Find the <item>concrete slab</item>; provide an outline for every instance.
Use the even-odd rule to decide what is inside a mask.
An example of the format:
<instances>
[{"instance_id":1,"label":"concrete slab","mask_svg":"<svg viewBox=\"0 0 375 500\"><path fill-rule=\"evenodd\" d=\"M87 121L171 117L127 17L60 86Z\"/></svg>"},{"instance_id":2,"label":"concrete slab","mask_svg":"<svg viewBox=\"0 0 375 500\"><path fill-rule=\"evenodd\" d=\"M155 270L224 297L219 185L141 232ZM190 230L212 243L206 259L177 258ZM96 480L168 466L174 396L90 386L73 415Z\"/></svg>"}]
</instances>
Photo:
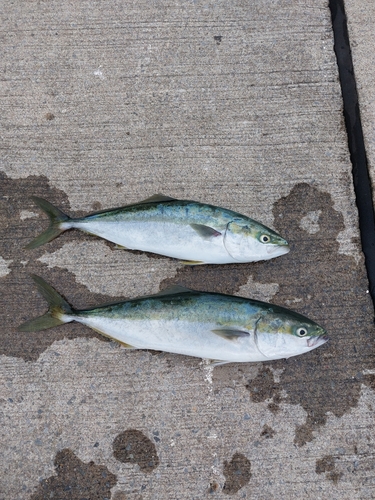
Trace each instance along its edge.
<instances>
[{"instance_id":1,"label":"concrete slab","mask_svg":"<svg viewBox=\"0 0 375 500\"><path fill-rule=\"evenodd\" d=\"M143 499L252 498L316 498L365 499L374 497L374 323L361 250L330 20L326 2L252 2L141 2L72 3L64 0L21 5L6 1L2 16L4 73L1 92L2 123L0 253L2 380L3 422L2 495L11 499L79 498ZM159 290L174 282L199 289L261 297L305 314L326 326L332 342L306 355L285 361L258 364L233 364L213 369L196 359L162 353L128 351L75 323L34 334L16 333L19 323L46 310L27 274L31 272L44 276L77 308ZM70 231L39 250L27 251L22 247L47 224L27 195L40 195L72 215L140 200L156 192L213 203L245 213L275 228L291 242L291 253L271 262L243 265L182 267L178 262L149 254L122 252L94 237Z\"/></svg>"},{"instance_id":2,"label":"concrete slab","mask_svg":"<svg viewBox=\"0 0 375 500\"><path fill-rule=\"evenodd\" d=\"M348 27L354 67L359 98L360 111L369 168L372 180L373 190L375 185L375 139L374 135L375 125L375 95L373 83L375 78L375 56L373 48L374 41L375 23L374 19L375 13L375 7L374 3L370 1L364 2L358 2L351 0L346 0L345 5L348 21Z\"/></svg>"}]
</instances>

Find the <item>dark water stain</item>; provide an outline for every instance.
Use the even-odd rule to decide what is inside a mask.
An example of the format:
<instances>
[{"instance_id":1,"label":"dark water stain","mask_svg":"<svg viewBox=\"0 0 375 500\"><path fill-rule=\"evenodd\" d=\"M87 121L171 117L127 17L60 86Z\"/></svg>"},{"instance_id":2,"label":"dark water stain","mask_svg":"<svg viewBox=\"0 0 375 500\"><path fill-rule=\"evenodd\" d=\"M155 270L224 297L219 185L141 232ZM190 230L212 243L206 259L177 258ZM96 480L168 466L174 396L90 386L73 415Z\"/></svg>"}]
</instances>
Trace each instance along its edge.
<instances>
[{"instance_id":1,"label":"dark water stain","mask_svg":"<svg viewBox=\"0 0 375 500\"><path fill-rule=\"evenodd\" d=\"M323 458L316 461L316 467L315 469L316 473L320 474L324 472L328 472L334 470L335 466L335 460L333 456L331 455L327 455L323 457Z\"/></svg>"},{"instance_id":2,"label":"dark water stain","mask_svg":"<svg viewBox=\"0 0 375 500\"><path fill-rule=\"evenodd\" d=\"M102 206L100 202L98 201L94 201L91 206L92 206L92 210L97 211L101 210L102 208Z\"/></svg>"},{"instance_id":3,"label":"dark water stain","mask_svg":"<svg viewBox=\"0 0 375 500\"><path fill-rule=\"evenodd\" d=\"M268 439L273 437L275 435L275 431L269 426L265 424L263 427L262 431L260 435L263 437Z\"/></svg>"},{"instance_id":4,"label":"dark water stain","mask_svg":"<svg viewBox=\"0 0 375 500\"><path fill-rule=\"evenodd\" d=\"M337 484L339 480L343 475L343 473L335 471L333 471L326 474L326 478L330 480L335 484Z\"/></svg>"},{"instance_id":5,"label":"dark water stain","mask_svg":"<svg viewBox=\"0 0 375 500\"><path fill-rule=\"evenodd\" d=\"M267 366L262 366L257 375L246 387L250 392L251 400L257 403L272 399L279 398L281 390L280 386L274 381L274 377L272 372Z\"/></svg>"},{"instance_id":6,"label":"dark water stain","mask_svg":"<svg viewBox=\"0 0 375 500\"><path fill-rule=\"evenodd\" d=\"M375 375L373 374L368 374L363 377L363 379L365 384L372 389L375 390ZM358 375L357 376L358 378Z\"/></svg>"},{"instance_id":7,"label":"dark water stain","mask_svg":"<svg viewBox=\"0 0 375 500\"><path fill-rule=\"evenodd\" d=\"M33 282L29 277L30 272L41 276L61 293L74 307L81 308L97 305L101 303L116 300L116 298L89 292L86 287L76 282L75 275L64 269L56 268L50 269L38 260L45 252L54 252L70 241L89 241L93 237L77 231L68 231L45 246L32 250L25 250L24 246L47 227L48 223L46 216L28 218L21 220L20 216L22 211L39 213L38 209L27 195L35 195L45 198L68 213L70 208L68 198L63 191L50 187L47 178L43 176L31 176L24 179L12 179L0 172L0 256L6 260L13 260L9 265L10 273L0 278L0 319L2 326L2 334L0 338L0 354L19 357L29 361L35 361L44 350L56 340L81 336L98 338L106 341L104 337L76 323L67 324L46 331L29 333L16 331L19 324L33 317L43 314L47 309L45 300L39 295Z\"/></svg>"},{"instance_id":8,"label":"dark water stain","mask_svg":"<svg viewBox=\"0 0 375 500\"><path fill-rule=\"evenodd\" d=\"M358 266L352 257L338 253L339 245L336 239L344 227L342 214L334 209L332 197L307 184L299 184L294 187L288 196L279 200L273 207L275 229L289 240L291 247L289 254L270 261L237 265L186 267L178 270L174 278L163 282L161 289L176 282L195 289L234 293L253 275L254 281L265 284L279 282L279 289L271 302L289 307L310 317L325 326L331 339L329 343L307 354L286 360L272 362L272 367L282 369L279 384L273 381L272 373L265 364L258 378L247 383L253 403L268 400L270 410L277 412L283 391L287 394L284 402L303 406L307 414L306 421L297 427L295 441L300 446L313 439L315 431L325 424L328 411L340 417L357 404L362 383L374 388L374 376L365 375L364 371L373 367L375 335L371 300L365 292L368 283L362 261ZM0 317L3 327L3 333L0 339L0 353L22 357L26 360L34 360L53 342L64 337L72 338L82 336L104 338L81 325L73 323L42 332L28 333L17 332L17 326L31 317L45 312L46 304L27 275L31 272L42 276L62 293L77 308L95 305L115 298L91 293L82 285L77 284L73 273L57 268L51 269L37 260L47 250L52 253L69 241L90 241L93 237L78 231L67 232L46 246L32 250L24 250L23 246L47 226L45 216L20 220L21 210L38 211L34 204L26 197L25 192L46 198L69 214L69 202L65 193L49 186L47 178L40 176L14 180L0 172L0 257L12 261L9 265L11 272L0 279ZM301 226L301 220L312 211L320 215L312 235ZM229 370L226 366L214 370Z\"/></svg>"},{"instance_id":9,"label":"dark water stain","mask_svg":"<svg viewBox=\"0 0 375 500\"><path fill-rule=\"evenodd\" d=\"M241 287L247 283L252 272L252 268L253 264L226 264L222 265L186 266L178 268L174 277L163 280L160 285L160 290L176 284L180 284L186 287L196 290L207 291L221 293L232 294L238 291Z\"/></svg>"},{"instance_id":10,"label":"dark water stain","mask_svg":"<svg viewBox=\"0 0 375 500\"><path fill-rule=\"evenodd\" d=\"M110 489L117 484L117 477L108 470L107 467L97 465L92 461L87 464L83 462L69 449L64 449L56 454L54 463L57 476L52 476L40 482L35 492L29 500L49 500L52 498L60 500L109 500L111 497Z\"/></svg>"},{"instance_id":11,"label":"dark water stain","mask_svg":"<svg viewBox=\"0 0 375 500\"><path fill-rule=\"evenodd\" d=\"M212 481L209 486L208 493L211 494L212 494L218 491L219 489L219 485L216 481Z\"/></svg>"},{"instance_id":12,"label":"dark water stain","mask_svg":"<svg viewBox=\"0 0 375 500\"><path fill-rule=\"evenodd\" d=\"M272 362L272 367L282 369L279 384L271 380L271 373L265 364L257 378L248 382L248 387L253 402L270 400L271 409L276 410L280 402L280 394L283 389L287 395L284 401L289 404L301 405L307 413L306 422L296 428L295 443L300 446L313 439L315 431L325 424L328 411L339 417L357 405L363 383L371 386L372 379L361 374L373 365L375 332L373 321L373 310L369 295L365 293L368 284L363 262L357 265L353 257L338 253L339 245L336 238L344 228L343 215L334 209L332 197L307 184L297 184L287 196L279 200L274 206L275 229L286 237L292 247L290 253L280 259L254 264L252 268L253 280L262 283L279 282L279 289L272 302L295 310L315 320L327 329L330 339L329 343L309 353L286 360ZM313 235L301 227L301 220L312 211L320 213Z\"/></svg>"},{"instance_id":13,"label":"dark water stain","mask_svg":"<svg viewBox=\"0 0 375 500\"><path fill-rule=\"evenodd\" d=\"M225 461L224 466L223 473L226 479L223 489L224 494L233 495L236 493L250 481L251 475L251 464L249 460L242 454L237 452L233 456L230 462Z\"/></svg>"},{"instance_id":14,"label":"dark water stain","mask_svg":"<svg viewBox=\"0 0 375 500\"><path fill-rule=\"evenodd\" d=\"M271 411L278 412L283 390L288 394L283 402L302 406L307 413L306 421L296 428L295 443L300 446L313 439L315 431L325 424L328 411L339 417L358 404L362 383L373 386L374 382L370 375L362 375L363 371L372 368L374 360L375 329L373 322L373 308L370 297L366 292L368 285L363 259L358 265L353 257L339 253L338 234L345 229L343 215L335 209L331 195L305 183L294 186L289 195L278 200L273 206L274 228L290 242L291 250L289 254L269 261L247 264L215 266L211 265L179 268L174 277L164 280L160 288L180 284L194 289L233 294L252 277L254 281L262 284L279 283L279 289L271 301L294 310L311 318L326 328L331 339L329 343L309 353L286 360L272 361L272 367L283 370L279 383L275 383L266 363L257 378L247 383L253 402L269 401L268 406ZM218 370L235 372L230 365L215 369L213 380L219 387L226 384L225 377L217 377ZM311 230L303 222L311 216ZM352 242L360 252L359 241Z\"/></svg>"},{"instance_id":15,"label":"dark water stain","mask_svg":"<svg viewBox=\"0 0 375 500\"><path fill-rule=\"evenodd\" d=\"M335 466L336 462L336 458L331 455L327 455L316 461L316 466L315 471L319 474L326 472L326 478L332 481L336 484L343 474L337 471Z\"/></svg>"},{"instance_id":16,"label":"dark water stain","mask_svg":"<svg viewBox=\"0 0 375 500\"><path fill-rule=\"evenodd\" d=\"M151 473L159 464L159 460L156 449L155 444L140 431L133 429L129 429L119 434L113 441L113 454L117 461L124 463L138 464L142 472L147 473Z\"/></svg>"},{"instance_id":17,"label":"dark water stain","mask_svg":"<svg viewBox=\"0 0 375 500\"><path fill-rule=\"evenodd\" d=\"M140 495L136 495L135 497L133 493L130 498L125 492L121 491L117 491L112 495L111 500L130 500L131 497L131 500L142 500L143 497Z\"/></svg>"},{"instance_id":18,"label":"dark water stain","mask_svg":"<svg viewBox=\"0 0 375 500\"><path fill-rule=\"evenodd\" d=\"M143 500L143 496L139 494L135 494L133 491L130 496L124 492L122 491L117 491L112 495L111 500Z\"/></svg>"}]
</instances>

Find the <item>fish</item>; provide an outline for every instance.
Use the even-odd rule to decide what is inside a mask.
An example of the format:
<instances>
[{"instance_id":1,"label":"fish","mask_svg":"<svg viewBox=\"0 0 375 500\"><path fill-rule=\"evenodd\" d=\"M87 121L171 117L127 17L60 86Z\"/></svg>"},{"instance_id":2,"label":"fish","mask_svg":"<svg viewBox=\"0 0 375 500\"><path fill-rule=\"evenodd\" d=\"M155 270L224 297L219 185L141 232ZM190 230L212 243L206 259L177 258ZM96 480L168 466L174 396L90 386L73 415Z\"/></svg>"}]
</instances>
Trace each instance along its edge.
<instances>
[{"instance_id":1,"label":"fish","mask_svg":"<svg viewBox=\"0 0 375 500\"><path fill-rule=\"evenodd\" d=\"M90 234L98 236L116 244L121 248L129 250L140 250L177 259L187 265L242 263L269 259L289 253L289 243L273 230L254 220L231 210L190 200L178 200L161 194L157 194L136 204L91 213L84 217L72 218L44 199L35 196L31 199L50 219L50 226L25 247L29 249L34 249L52 240L68 229L78 229Z\"/></svg>"},{"instance_id":2,"label":"fish","mask_svg":"<svg viewBox=\"0 0 375 500\"><path fill-rule=\"evenodd\" d=\"M308 352L324 344L328 339L326 332L321 326L302 315L279 306L251 299L217 293L197 291L178 286L167 289L156 294L98 306L82 310L75 309L51 286L38 276L31 275L40 293L47 301L49 305L48 311L43 315L25 322L17 330L24 332L30 332L42 330L73 321L78 322L123 345L128 349L141 349L161 351L212 360L216 364L235 362L256 362L287 358Z\"/></svg>"}]
</instances>

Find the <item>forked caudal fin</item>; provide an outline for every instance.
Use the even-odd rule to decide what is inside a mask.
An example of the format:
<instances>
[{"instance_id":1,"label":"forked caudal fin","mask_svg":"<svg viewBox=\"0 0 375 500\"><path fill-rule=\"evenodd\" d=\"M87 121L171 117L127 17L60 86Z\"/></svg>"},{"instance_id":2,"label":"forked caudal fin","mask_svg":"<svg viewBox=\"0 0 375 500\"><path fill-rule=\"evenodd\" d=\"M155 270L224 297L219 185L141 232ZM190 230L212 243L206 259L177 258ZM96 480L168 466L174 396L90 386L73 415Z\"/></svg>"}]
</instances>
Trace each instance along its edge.
<instances>
[{"instance_id":1,"label":"forked caudal fin","mask_svg":"<svg viewBox=\"0 0 375 500\"><path fill-rule=\"evenodd\" d=\"M18 331L29 332L44 330L68 322L61 320L61 316L65 314L69 315L74 314L74 310L71 307L60 295L55 289L48 284L40 277L35 275L30 275L36 284L38 289L41 294L47 301L49 305L48 312L41 316L27 321L18 327Z\"/></svg>"},{"instance_id":2,"label":"forked caudal fin","mask_svg":"<svg viewBox=\"0 0 375 500\"><path fill-rule=\"evenodd\" d=\"M54 239L61 233L67 229L65 228L61 228L60 226L62 222L66 222L72 219L65 214L60 210L47 201L41 198L34 196L30 197L38 207L46 213L50 220L50 224L48 228L42 233L29 243L25 248L28 249L33 249L38 247Z\"/></svg>"}]
</instances>

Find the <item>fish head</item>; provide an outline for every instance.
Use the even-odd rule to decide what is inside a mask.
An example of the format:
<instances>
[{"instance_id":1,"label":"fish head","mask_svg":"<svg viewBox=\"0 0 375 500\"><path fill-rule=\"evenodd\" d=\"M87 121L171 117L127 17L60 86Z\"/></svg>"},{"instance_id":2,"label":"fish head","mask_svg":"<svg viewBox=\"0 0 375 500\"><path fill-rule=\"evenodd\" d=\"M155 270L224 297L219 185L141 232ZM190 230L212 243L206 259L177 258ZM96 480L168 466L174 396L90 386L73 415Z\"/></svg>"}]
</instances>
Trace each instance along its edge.
<instances>
[{"instance_id":1,"label":"fish head","mask_svg":"<svg viewBox=\"0 0 375 500\"><path fill-rule=\"evenodd\" d=\"M327 342L328 338L325 330L316 323L299 314L282 308L273 307L258 320L256 325L254 337L258 349L267 359L276 359L287 358L307 352L320 346Z\"/></svg>"},{"instance_id":2,"label":"fish head","mask_svg":"<svg viewBox=\"0 0 375 500\"><path fill-rule=\"evenodd\" d=\"M224 246L231 257L239 262L247 262L263 260L267 260L285 254L289 252L289 246L287 241L271 229L251 219L238 220L230 221L227 225L224 237Z\"/></svg>"}]
</instances>

